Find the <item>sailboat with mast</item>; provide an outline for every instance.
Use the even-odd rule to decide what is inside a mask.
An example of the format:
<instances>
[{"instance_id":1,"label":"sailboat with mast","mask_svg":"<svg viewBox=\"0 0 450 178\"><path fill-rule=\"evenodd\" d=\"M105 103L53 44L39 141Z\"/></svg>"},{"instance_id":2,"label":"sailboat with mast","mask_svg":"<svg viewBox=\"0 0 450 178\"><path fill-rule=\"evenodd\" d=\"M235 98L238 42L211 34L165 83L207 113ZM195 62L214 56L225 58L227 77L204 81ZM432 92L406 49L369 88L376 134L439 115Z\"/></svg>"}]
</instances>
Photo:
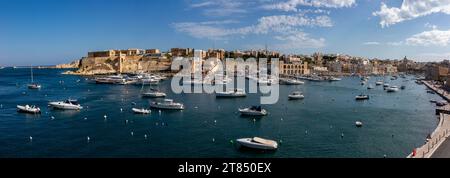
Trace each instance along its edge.
<instances>
[{"instance_id":1,"label":"sailboat with mast","mask_svg":"<svg viewBox=\"0 0 450 178\"><path fill-rule=\"evenodd\" d=\"M33 68L34 67L30 66L31 76L31 82L32 83L28 84L28 88L31 89L40 89L41 87L41 85L37 83L34 82L33 72Z\"/></svg>"}]
</instances>

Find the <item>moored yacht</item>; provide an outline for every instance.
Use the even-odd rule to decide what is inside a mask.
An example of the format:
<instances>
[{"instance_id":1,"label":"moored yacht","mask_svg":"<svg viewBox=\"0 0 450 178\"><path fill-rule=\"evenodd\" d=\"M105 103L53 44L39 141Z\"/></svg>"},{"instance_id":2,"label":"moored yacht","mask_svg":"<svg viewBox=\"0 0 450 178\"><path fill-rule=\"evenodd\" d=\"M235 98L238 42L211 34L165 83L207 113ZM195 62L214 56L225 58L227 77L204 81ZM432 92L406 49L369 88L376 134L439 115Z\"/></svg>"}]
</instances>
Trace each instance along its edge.
<instances>
[{"instance_id":1,"label":"moored yacht","mask_svg":"<svg viewBox=\"0 0 450 178\"><path fill-rule=\"evenodd\" d=\"M83 107L75 100L70 100L69 98L69 100L53 102L50 102L49 105L55 109L70 110L81 110Z\"/></svg>"},{"instance_id":2,"label":"moored yacht","mask_svg":"<svg viewBox=\"0 0 450 178\"><path fill-rule=\"evenodd\" d=\"M327 79L331 82L336 81L340 81L343 79L335 77L330 77Z\"/></svg>"},{"instance_id":3,"label":"moored yacht","mask_svg":"<svg viewBox=\"0 0 450 178\"><path fill-rule=\"evenodd\" d=\"M162 92L161 92L157 90L152 89L152 90L148 92L142 93L142 97L157 98L159 98L166 97L166 93Z\"/></svg>"},{"instance_id":4,"label":"moored yacht","mask_svg":"<svg viewBox=\"0 0 450 178\"><path fill-rule=\"evenodd\" d=\"M20 106L22 105L17 105L17 110L18 112L27 113L36 114L40 114L41 112L40 108L33 105L29 106L30 105Z\"/></svg>"},{"instance_id":5,"label":"moored yacht","mask_svg":"<svg viewBox=\"0 0 450 178\"><path fill-rule=\"evenodd\" d=\"M264 150L276 150L278 147L278 143L275 141L261 138L257 137L252 137L254 138L243 138L235 140L240 144L240 145L248 148Z\"/></svg>"},{"instance_id":6,"label":"moored yacht","mask_svg":"<svg viewBox=\"0 0 450 178\"><path fill-rule=\"evenodd\" d=\"M132 108L132 111L137 114L149 114L152 112L150 110L142 108L140 109L136 108Z\"/></svg>"},{"instance_id":7,"label":"moored yacht","mask_svg":"<svg viewBox=\"0 0 450 178\"><path fill-rule=\"evenodd\" d=\"M239 112L242 114L240 115L255 116L264 116L268 114L266 110L261 108L261 106L252 106L252 107L241 109L239 109Z\"/></svg>"},{"instance_id":8,"label":"moored yacht","mask_svg":"<svg viewBox=\"0 0 450 178\"><path fill-rule=\"evenodd\" d=\"M387 88L387 92L395 92L399 91L399 88L396 86L392 86Z\"/></svg>"},{"instance_id":9,"label":"moored yacht","mask_svg":"<svg viewBox=\"0 0 450 178\"><path fill-rule=\"evenodd\" d=\"M175 102L171 99L166 99L161 102L151 102L150 105L151 108L161 109L172 110L182 110L184 109L184 105L181 103L177 103Z\"/></svg>"},{"instance_id":10,"label":"moored yacht","mask_svg":"<svg viewBox=\"0 0 450 178\"><path fill-rule=\"evenodd\" d=\"M246 96L246 92L242 89L234 89L233 91L217 92L216 93L216 97L244 97Z\"/></svg>"},{"instance_id":11,"label":"moored yacht","mask_svg":"<svg viewBox=\"0 0 450 178\"><path fill-rule=\"evenodd\" d=\"M33 69L33 67L30 67L31 75L31 83L27 85L29 89L40 89L41 87L41 85L37 83L34 82Z\"/></svg>"},{"instance_id":12,"label":"moored yacht","mask_svg":"<svg viewBox=\"0 0 450 178\"><path fill-rule=\"evenodd\" d=\"M382 81L377 81L376 84L377 86L382 85L385 83Z\"/></svg>"},{"instance_id":13,"label":"moored yacht","mask_svg":"<svg viewBox=\"0 0 450 178\"><path fill-rule=\"evenodd\" d=\"M355 99L358 100L366 100L370 99L369 95L364 95L363 94L356 96Z\"/></svg>"},{"instance_id":14,"label":"moored yacht","mask_svg":"<svg viewBox=\"0 0 450 178\"><path fill-rule=\"evenodd\" d=\"M280 84L285 85L303 85L304 83L304 82L299 80L293 79L288 79L280 78L279 81L280 79Z\"/></svg>"},{"instance_id":15,"label":"moored yacht","mask_svg":"<svg viewBox=\"0 0 450 178\"><path fill-rule=\"evenodd\" d=\"M305 98L302 92L298 91L293 92L292 94L288 95L288 97L290 100L294 100L303 99Z\"/></svg>"}]
</instances>

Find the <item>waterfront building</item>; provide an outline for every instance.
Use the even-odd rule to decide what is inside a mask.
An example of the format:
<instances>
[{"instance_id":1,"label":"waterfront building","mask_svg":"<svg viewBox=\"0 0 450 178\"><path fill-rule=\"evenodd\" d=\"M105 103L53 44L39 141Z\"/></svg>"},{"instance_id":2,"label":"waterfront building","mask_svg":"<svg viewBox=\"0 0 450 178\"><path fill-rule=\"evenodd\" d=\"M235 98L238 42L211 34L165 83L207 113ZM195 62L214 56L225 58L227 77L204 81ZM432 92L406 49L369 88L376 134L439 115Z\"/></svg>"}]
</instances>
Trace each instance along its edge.
<instances>
[{"instance_id":1,"label":"waterfront building","mask_svg":"<svg viewBox=\"0 0 450 178\"><path fill-rule=\"evenodd\" d=\"M225 58L225 50L223 49L209 49L207 52L207 58L214 58L222 60Z\"/></svg>"},{"instance_id":2,"label":"waterfront building","mask_svg":"<svg viewBox=\"0 0 450 178\"><path fill-rule=\"evenodd\" d=\"M306 62L299 61L291 62L286 62L282 60L280 60L279 65L279 69L280 69L279 73L282 75L296 75L294 76L301 75L306 75L310 74L308 67L308 63Z\"/></svg>"},{"instance_id":3,"label":"waterfront building","mask_svg":"<svg viewBox=\"0 0 450 178\"><path fill-rule=\"evenodd\" d=\"M427 65L426 73L425 71L425 76L427 80L442 81L446 80L448 77L449 72L449 68L447 67L442 66L438 64L432 64L428 66Z\"/></svg>"},{"instance_id":4,"label":"waterfront building","mask_svg":"<svg viewBox=\"0 0 450 178\"><path fill-rule=\"evenodd\" d=\"M172 56L175 57L193 57L194 55L194 49L190 48L172 48L171 51Z\"/></svg>"},{"instance_id":5,"label":"waterfront building","mask_svg":"<svg viewBox=\"0 0 450 178\"><path fill-rule=\"evenodd\" d=\"M146 49L145 52L145 54L160 54L161 53L159 49Z\"/></svg>"}]
</instances>

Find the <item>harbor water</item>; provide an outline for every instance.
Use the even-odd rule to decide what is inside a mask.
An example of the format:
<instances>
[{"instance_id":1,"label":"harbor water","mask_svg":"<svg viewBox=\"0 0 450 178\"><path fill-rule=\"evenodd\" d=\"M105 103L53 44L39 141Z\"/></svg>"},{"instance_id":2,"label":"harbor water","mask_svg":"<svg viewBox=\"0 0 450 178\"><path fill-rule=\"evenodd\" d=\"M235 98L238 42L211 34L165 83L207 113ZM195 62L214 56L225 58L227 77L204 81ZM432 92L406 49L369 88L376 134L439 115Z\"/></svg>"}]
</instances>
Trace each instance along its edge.
<instances>
[{"instance_id":1,"label":"harbor water","mask_svg":"<svg viewBox=\"0 0 450 178\"><path fill-rule=\"evenodd\" d=\"M416 84L412 76L391 81L388 76L384 79L392 85L406 86L406 89L393 93L386 93L381 85L372 90L367 90L367 85L361 85L359 77L345 77L342 81L332 82L308 82L304 85L296 86L280 86L280 98L277 104L263 106L270 114L262 118L241 117L237 108L260 104L260 94L248 94L246 98L217 99L214 94L174 94L171 90L169 79L156 86L160 90L166 92L169 98L184 104L186 109L182 111L164 111L154 110L148 115L136 115L130 109L134 107L148 107L151 100L142 98L141 93L149 88L135 85L98 85L81 76L61 75L64 70L48 69L34 69L34 79L42 85L41 90L29 90L26 85L30 82L30 69L0 69L0 146L0 157L6 158L77 157L130 157L161 158L172 157L203 158L218 157L233 158L237 157L266 158L372 158L393 157L404 158L415 148L423 145L426 136L434 130L438 121L435 112L436 106L428 100L441 100L439 96L427 93L425 86ZM279 149L273 152L263 152L239 149L234 139L257 136L278 141ZM66 111L54 110L47 107L48 102L69 99L77 99L84 108L80 111ZM18 113L15 107L18 105L33 104L41 108L43 114L37 115ZM290 101L287 97L292 91L303 91L305 100ZM361 94L370 94L370 101L355 101L355 96ZM372 77L368 83L374 86L376 81L383 77ZM360 128L355 127L355 121L362 121L365 125Z\"/></svg>"}]
</instances>

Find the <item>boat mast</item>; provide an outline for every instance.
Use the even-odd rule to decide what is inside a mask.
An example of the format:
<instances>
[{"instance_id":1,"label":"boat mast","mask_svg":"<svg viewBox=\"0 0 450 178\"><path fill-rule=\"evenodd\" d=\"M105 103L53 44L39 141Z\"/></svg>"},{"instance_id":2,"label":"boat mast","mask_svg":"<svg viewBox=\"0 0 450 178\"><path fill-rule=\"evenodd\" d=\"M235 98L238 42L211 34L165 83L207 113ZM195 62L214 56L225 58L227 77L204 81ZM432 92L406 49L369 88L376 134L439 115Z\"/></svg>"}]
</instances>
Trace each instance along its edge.
<instances>
[{"instance_id":1,"label":"boat mast","mask_svg":"<svg viewBox=\"0 0 450 178\"><path fill-rule=\"evenodd\" d=\"M31 83L34 83L33 74L33 70L32 66L30 66L31 76Z\"/></svg>"}]
</instances>

